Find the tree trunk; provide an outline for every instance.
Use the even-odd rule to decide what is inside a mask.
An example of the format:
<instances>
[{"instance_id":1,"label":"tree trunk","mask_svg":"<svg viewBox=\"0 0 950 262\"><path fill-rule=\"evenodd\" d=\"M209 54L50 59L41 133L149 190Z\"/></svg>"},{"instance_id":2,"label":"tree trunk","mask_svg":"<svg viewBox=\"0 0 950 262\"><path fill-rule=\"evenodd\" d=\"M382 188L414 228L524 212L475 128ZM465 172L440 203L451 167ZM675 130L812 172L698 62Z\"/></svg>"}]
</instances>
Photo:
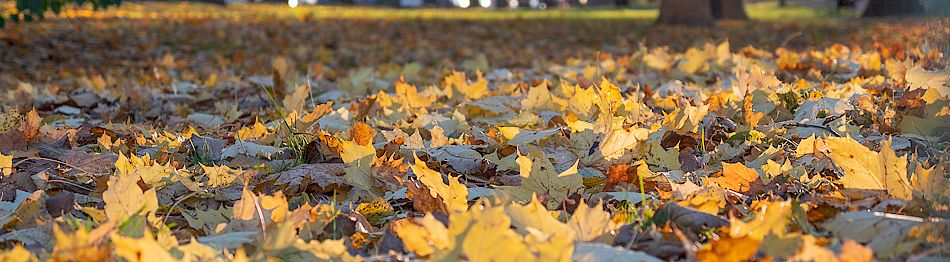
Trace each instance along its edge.
<instances>
[{"instance_id":1,"label":"tree trunk","mask_svg":"<svg viewBox=\"0 0 950 262\"><path fill-rule=\"evenodd\" d=\"M787 6L787 0L779 0L778 2L778 6L783 7Z\"/></svg>"},{"instance_id":2,"label":"tree trunk","mask_svg":"<svg viewBox=\"0 0 950 262\"><path fill-rule=\"evenodd\" d=\"M910 15L923 14L925 10L923 4L918 0L869 0L866 8L861 17L874 17L893 16Z\"/></svg>"},{"instance_id":3,"label":"tree trunk","mask_svg":"<svg viewBox=\"0 0 950 262\"><path fill-rule=\"evenodd\" d=\"M714 19L711 8L710 0L660 0L659 15L657 22L663 24L701 26L710 26L714 25Z\"/></svg>"},{"instance_id":4,"label":"tree trunk","mask_svg":"<svg viewBox=\"0 0 950 262\"><path fill-rule=\"evenodd\" d=\"M747 20L748 18L744 8L742 0L712 0L711 6L714 19L741 20Z\"/></svg>"}]
</instances>

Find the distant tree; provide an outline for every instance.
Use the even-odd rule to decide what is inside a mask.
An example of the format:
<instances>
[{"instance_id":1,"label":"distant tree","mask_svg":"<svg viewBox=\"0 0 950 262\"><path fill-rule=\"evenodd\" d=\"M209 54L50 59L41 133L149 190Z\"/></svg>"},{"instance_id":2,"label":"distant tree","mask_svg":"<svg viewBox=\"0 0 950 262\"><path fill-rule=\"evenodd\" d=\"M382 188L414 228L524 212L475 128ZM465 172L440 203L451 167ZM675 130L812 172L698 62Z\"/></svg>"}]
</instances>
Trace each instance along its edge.
<instances>
[{"instance_id":1,"label":"distant tree","mask_svg":"<svg viewBox=\"0 0 950 262\"><path fill-rule=\"evenodd\" d=\"M862 17L876 17L891 16L910 15L923 14L925 11L923 4L920 0L869 0L866 8L862 14Z\"/></svg>"},{"instance_id":2,"label":"distant tree","mask_svg":"<svg viewBox=\"0 0 950 262\"><path fill-rule=\"evenodd\" d=\"M711 4L712 14L715 19L743 20L748 19L746 12L745 12L742 0L712 0Z\"/></svg>"},{"instance_id":3,"label":"distant tree","mask_svg":"<svg viewBox=\"0 0 950 262\"><path fill-rule=\"evenodd\" d=\"M671 24L701 26L710 26L714 24L715 19L727 19L744 20L748 18L744 8L742 0L660 0L658 23L665 24Z\"/></svg>"},{"instance_id":4,"label":"distant tree","mask_svg":"<svg viewBox=\"0 0 950 262\"><path fill-rule=\"evenodd\" d=\"M119 6L123 0L16 0L15 10L6 16L0 15L0 28L4 25L7 19L14 22L25 21L29 22L38 19L44 19L47 12L51 11L55 14L59 14L65 5L71 3L81 6L87 3L91 4L95 10L106 8L113 6Z\"/></svg>"},{"instance_id":5,"label":"distant tree","mask_svg":"<svg viewBox=\"0 0 950 262\"><path fill-rule=\"evenodd\" d=\"M660 0L658 23L664 24L687 25L701 26L708 25L712 25L714 21L710 0Z\"/></svg>"}]
</instances>

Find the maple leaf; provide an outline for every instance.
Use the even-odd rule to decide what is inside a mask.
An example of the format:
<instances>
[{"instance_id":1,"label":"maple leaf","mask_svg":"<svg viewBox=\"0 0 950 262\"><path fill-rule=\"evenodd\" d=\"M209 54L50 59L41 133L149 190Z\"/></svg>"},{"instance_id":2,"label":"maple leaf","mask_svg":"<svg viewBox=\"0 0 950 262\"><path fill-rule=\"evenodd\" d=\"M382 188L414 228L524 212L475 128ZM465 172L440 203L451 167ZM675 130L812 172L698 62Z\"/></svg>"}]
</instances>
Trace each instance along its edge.
<instances>
[{"instance_id":1,"label":"maple leaf","mask_svg":"<svg viewBox=\"0 0 950 262\"><path fill-rule=\"evenodd\" d=\"M267 134L267 129L261 122L257 121L253 125L245 126L238 130L235 134L235 138L241 140L259 139L263 137Z\"/></svg>"},{"instance_id":2,"label":"maple leaf","mask_svg":"<svg viewBox=\"0 0 950 262\"><path fill-rule=\"evenodd\" d=\"M716 183L723 187L737 192L744 193L750 191L750 185L759 180L760 178L759 173L754 169L747 167L741 163L723 163L722 177L707 178L707 181Z\"/></svg>"},{"instance_id":3,"label":"maple leaf","mask_svg":"<svg viewBox=\"0 0 950 262\"><path fill-rule=\"evenodd\" d=\"M307 98L310 94L310 90L309 86L304 85L300 85L293 88L293 92L288 94L283 98L282 102L284 109L286 113L291 113L293 112L302 113L306 103Z\"/></svg>"},{"instance_id":4,"label":"maple leaf","mask_svg":"<svg viewBox=\"0 0 950 262\"><path fill-rule=\"evenodd\" d=\"M108 188L102 195L103 200L106 204L105 208L105 212L108 219L117 223L121 223L131 216L138 214L143 211L150 213L157 211L159 207L155 189L142 190L137 183L141 178L136 174L125 175L113 176L109 179Z\"/></svg>"},{"instance_id":5,"label":"maple leaf","mask_svg":"<svg viewBox=\"0 0 950 262\"><path fill-rule=\"evenodd\" d=\"M700 106L688 106L680 108L677 108L666 116L663 121L663 125L668 127L672 131L679 134L684 134L695 133L697 129L700 125L702 120L707 114L709 109L709 105L704 105Z\"/></svg>"},{"instance_id":6,"label":"maple leaf","mask_svg":"<svg viewBox=\"0 0 950 262\"><path fill-rule=\"evenodd\" d=\"M583 190L583 181L582 177L578 175L577 161L568 169L560 173L556 172L553 165L544 153L538 150L533 150L526 156L519 155L516 160L519 167L519 173L522 180L520 187L499 187L499 189L510 194L516 200L525 202L530 201L533 194L542 195L546 197L545 205L551 209L572 193L581 193Z\"/></svg>"},{"instance_id":7,"label":"maple leaf","mask_svg":"<svg viewBox=\"0 0 950 262\"><path fill-rule=\"evenodd\" d=\"M172 261L176 259L166 250L167 249L155 240L150 232L146 231L144 236L140 238L135 238L122 236L116 233L112 233L111 240L115 248L116 255L130 261L139 262L156 261L154 262L165 261Z\"/></svg>"},{"instance_id":8,"label":"maple leaf","mask_svg":"<svg viewBox=\"0 0 950 262\"><path fill-rule=\"evenodd\" d=\"M407 251L412 252L421 257L427 257L439 251L447 250L455 245L453 238L450 238L448 230L445 225L434 217L431 213L427 213L424 217L420 217L409 220L410 219L399 220L393 224L393 230L402 241Z\"/></svg>"},{"instance_id":9,"label":"maple leaf","mask_svg":"<svg viewBox=\"0 0 950 262\"><path fill-rule=\"evenodd\" d=\"M338 163L322 163L318 164L304 164L270 176L276 177L275 186L283 186L283 191L290 195L294 195L298 193L310 190L315 190L310 185L315 185L319 188L319 192L328 192L348 187L346 180L341 176L345 174L345 165Z\"/></svg>"},{"instance_id":10,"label":"maple leaf","mask_svg":"<svg viewBox=\"0 0 950 262\"><path fill-rule=\"evenodd\" d=\"M40 260L32 253L26 249L21 245L15 245L12 249L0 251L0 260L4 261L15 262L39 262Z\"/></svg>"},{"instance_id":11,"label":"maple leaf","mask_svg":"<svg viewBox=\"0 0 950 262\"><path fill-rule=\"evenodd\" d=\"M455 260L463 256L472 261L490 261L504 259L509 259L518 261L533 260L533 255L520 236L510 229L511 221L509 217L505 215L505 207L487 207L483 208L471 208L465 212L452 214L448 228L450 238L454 239L455 244L452 248L433 257L436 260ZM484 250L493 250L493 252L484 252Z\"/></svg>"},{"instance_id":12,"label":"maple leaf","mask_svg":"<svg viewBox=\"0 0 950 262\"><path fill-rule=\"evenodd\" d=\"M459 182L459 177L448 177L448 184L443 182L442 174L428 168L424 162L414 155L414 162L411 168L413 172L419 181L429 192L429 197L440 201L444 207L444 210L449 212L460 211L465 211L468 207L467 200L468 192L466 187Z\"/></svg>"},{"instance_id":13,"label":"maple leaf","mask_svg":"<svg viewBox=\"0 0 950 262\"><path fill-rule=\"evenodd\" d=\"M916 67L907 71L904 77L908 84L908 91L912 91L918 89L932 89L936 91L944 98L950 98L950 78L950 68L946 68L942 71L928 71L920 67Z\"/></svg>"},{"instance_id":14,"label":"maple leaf","mask_svg":"<svg viewBox=\"0 0 950 262\"><path fill-rule=\"evenodd\" d=\"M758 249L759 241L746 237L737 238L729 236L724 236L703 246L695 255L702 261L746 261L751 259L755 254Z\"/></svg>"},{"instance_id":15,"label":"maple leaf","mask_svg":"<svg viewBox=\"0 0 950 262\"><path fill-rule=\"evenodd\" d=\"M211 187L224 187L236 184L241 181L237 179L242 176L243 171L239 169L232 169L227 166L214 166L210 167L200 164L201 167L204 173L208 178L207 185Z\"/></svg>"},{"instance_id":16,"label":"maple leaf","mask_svg":"<svg viewBox=\"0 0 950 262\"><path fill-rule=\"evenodd\" d=\"M575 229L568 225L559 221L553 213L547 210L541 201L538 200L537 195L533 195L530 202L524 205L514 204L507 205L505 208L507 213L511 220L512 225L516 228L523 234L530 232L536 232L544 234L545 238L553 237L565 239L569 241L575 241L576 236L579 229ZM585 226L579 224L577 227Z\"/></svg>"},{"instance_id":17,"label":"maple leaf","mask_svg":"<svg viewBox=\"0 0 950 262\"><path fill-rule=\"evenodd\" d=\"M270 146L263 145L251 142L241 140L237 140L235 143L225 148L222 152L222 157L227 158L234 157L240 155L244 155L252 157L263 157L268 158L274 155L278 154L283 151L281 148Z\"/></svg>"},{"instance_id":18,"label":"maple leaf","mask_svg":"<svg viewBox=\"0 0 950 262\"><path fill-rule=\"evenodd\" d=\"M8 176L14 173L15 171L12 160L13 160L13 156L12 155L8 156L1 153L0 154L0 170L2 170L2 172L0 172L3 176Z\"/></svg>"},{"instance_id":19,"label":"maple leaf","mask_svg":"<svg viewBox=\"0 0 950 262\"><path fill-rule=\"evenodd\" d=\"M231 221L226 226L231 231L261 231L262 226L267 227L272 224L281 222L285 220L289 213L289 207L285 196L282 191L278 191L273 195L258 195L244 187L241 199L235 202L232 211Z\"/></svg>"},{"instance_id":20,"label":"maple leaf","mask_svg":"<svg viewBox=\"0 0 950 262\"><path fill-rule=\"evenodd\" d=\"M609 212L604 211L603 202L593 207L589 206L582 200L568 222L568 226L573 229L577 237L577 240L586 242L595 240L606 233L617 228L611 220L611 216Z\"/></svg>"},{"instance_id":21,"label":"maple leaf","mask_svg":"<svg viewBox=\"0 0 950 262\"><path fill-rule=\"evenodd\" d=\"M885 191L891 196L907 200L912 199L912 191L910 183L907 178L907 157L897 157L893 150L889 141L882 142L882 149L880 153L874 152L853 139L832 137L825 139L829 151L828 156L844 171L844 175L839 181L847 188Z\"/></svg>"},{"instance_id":22,"label":"maple leaf","mask_svg":"<svg viewBox=\"0 0 950 262\"><path fill-rule=\"evenodd\" d=\"M787 231L788 218L792 213L792 209L791 202L786 201L784 202L770 202L763 204L755 214L755 217L750 221L744 221L733 218L730 222L731 225L729 233L733 238L737 238L748 237L757 241L762 241L768 235L784 236Z\"/></svg>"},{"instance_id":23,"label":"maple leaf","mask_svg":"<svg viewBox=\"0 0 950 262\"><path fill-rule=\"evenodd\" d=\"M356 207L355 211L363 215L368 222L373 225L381 225L383 220L384 219L396 213L393 207L386 199L382 198L376 198L369 202L361 203Z\"/></svg>"}]
</instances>

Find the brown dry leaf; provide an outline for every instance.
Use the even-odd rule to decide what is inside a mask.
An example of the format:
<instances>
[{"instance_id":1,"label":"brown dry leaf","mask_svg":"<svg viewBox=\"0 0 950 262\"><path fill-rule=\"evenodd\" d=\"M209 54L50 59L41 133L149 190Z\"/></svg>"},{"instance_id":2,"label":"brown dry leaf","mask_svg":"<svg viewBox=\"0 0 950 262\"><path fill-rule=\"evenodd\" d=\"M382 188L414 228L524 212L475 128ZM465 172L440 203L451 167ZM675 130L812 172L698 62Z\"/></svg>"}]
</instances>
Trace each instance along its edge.
<instances>
[{"instance_id":1,"label":"brown dry leaf","mask_svg":"<svg viewBox=\"0 0 950 262\"><path fill-rule=\"evenodd\" d=\"M283 191L290 195L295 195L304 191L321 193L344 189L348 187L346 180L342 177L345 173L345 165L340 163L322 163L318 164L303 164L285 171L271 175L271 177L276 178L274 185L283 187ZM316 188L312 187L314 184Z\"/></svg>"},{"instance_id":2,"label":"brown dry leaf","mask_svg":"<svg viewBox=\"0 0 950 262\"><path fill-rule=\"evenodd\" d=\"M23 138L27 141L33 141L39 134L41 123L41 119L35 109L34 107L30 112L27 113L20 126L20 130L23 134Z\"/></svg>"},{"instance_id":3,"label":"brown dry leaf","mask_svg":"<svg viewBox=\"0 0 950 262\"><path fill-rule=\"evenodd\" d=\"M709 229L712 229L729 225L729 221L718 216L706 213L690 208L680 206L673 203L669 203L659 208L652 218L653 222L659 226L671 225L691 234L687 236L694 236Z\"/></svg>"}]
</instances>

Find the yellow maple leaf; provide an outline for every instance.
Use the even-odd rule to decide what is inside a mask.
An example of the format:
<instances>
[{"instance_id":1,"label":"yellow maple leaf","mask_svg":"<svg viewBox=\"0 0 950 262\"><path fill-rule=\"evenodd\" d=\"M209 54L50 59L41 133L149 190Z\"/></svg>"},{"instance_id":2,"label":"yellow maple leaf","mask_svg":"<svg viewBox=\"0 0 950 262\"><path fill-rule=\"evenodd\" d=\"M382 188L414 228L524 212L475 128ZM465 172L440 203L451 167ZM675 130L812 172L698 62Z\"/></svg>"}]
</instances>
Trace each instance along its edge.
<instances>
[{"instance_id":1,"label":"yellow maple leaf","mask_svg":"<svg viewBox=\"0 0 950 262\"><path fill-rule=\"evenodd\" d=\"M12 155L8 156L1 153L0 154L0 174L3 174L3 176L8 176L14 173L15 169L14 170L12 159L13 161L13 157Z\"/></svg>"},{"instance_id":2,"label":"yellow maple leaf","mask_svg":"<svg viewBox=\"0 0 950 262\"><path fill-rule=\"evenodd\" d=\"M912 191L907 176L907 157L897 157L889 141L882 142L882 148L880 153L876 153L849 137L832 137L825 140L829 150L827 154L844 172L844 176L839 180L845 188L868 190L882 190L894 197L907 200L912 199Z\"/></svg>"},{"instance_id":3,"label":"yellow maple leaf","mask_svg":"<svg viewBox=\"0 0 950 262\"><path fill-rule=\"evenodd\" d=\"M609 212L604 211L603 201L597 205L592 207L587 205L582 199L580 203L575 210L571 218L567 223L574 231L579 241L591 241L595 240L604 234L612 230L616 230L616 226L611 220L611 216Z\"/></svg>"},{"instance_id":4,"label":"yellow maple leaf","mask_svg":"<svg viewBox=\"0 0 950 262\"><path fill-rule=\"evenodd\" d=\"M55 240L51 256L54 261L103 261L109 258L110 254L109 250L101 247L107 235L113 228L114 223L111 222L91 231L80 229L70 232L65 232L58 226L53 226L53 236Z\"/></svg>"},{"instance_id":5,"label":"yellow maple leaf","mask_svg":"<svg viewBox=\"0 0 950 262\"><path fill-rule=\"evenodd\" d=\"M167 248L158 243L152 236L152 235L147 229L141 238L135 238L122 236L117 233L113 233L111 239L114 246L116 255L123 258L128 261L133 262L150 262L175 261L175 259L167 250Z\"/></svg>"},{"instance_id":6,"label":"yellow maple leaf","mask_svg":"<svg viewBox=\"0 0 950 262\"><path fill-rule=\"evenodd\" d=\"M697 129L700 125L702 120L707 114L709 109L709 105L703 105L701 106L691 106L679 107L665 117L664 116L663 125L667 127L672 131L679 134L684 134L695 133Z\"/></svg>"},{"instance_id":7,"label":"yellow maple leaf","mask_svg":"<svg viewBox=\"0 0 950 262\"><path fill-rule=\"evenodd\" d=\"M761 206L751 221L745 222L735 218L731 218L730 225L729 235L734 238L748 237L757 241L762 241L766 235L772 234L778 236L783 236L786 234L789 217L792 213L792 207L791 202L786 201L782 202L768 202Z\"/></svg>"},{"instance_id":8,"label":"yellow maple leaf","mask_svg":"<svg viewBox=\"0 0 950 262\"><path fill-rule=\"evenodd\" d=\"M696 254L697 258L701 261L710 261L715 262L722 261L726 262L735 261L749 261L752 257L757 252L760 241L747 237L736 238L728 236L722 236L717 240L708 243L701 248Z\"/></svg>"},{"instance_id":9,"label":"yellow maple leaf","mask_svg":"<svg viewBox=\"0 0 950 262\"><path fill-rule=\"evenodd\" d=\"M564 199L572 193L582 193L583 189L583 179L578 173L578 164L577 160L569 169L557 174L553 165L544 153L539 150L532 150L528 156L519 155L515 161L519 166L519 173L522 181L520 186L516 187L499 187L500 190L508 193L516 200L525 202L530 201L533 194L545 195L545 206L552 208L556 206Z\"/></svg>"},{"instance_id":10,"label":"yellow maple leaf","mask_svg":"<svg viewBox=\"0 0 950 262\"><path fill-rule=\"evenodd\" d=\"M393 230L402 241L407 251L412 252L421 257L427 257L439 251L446 250L454 246L454 238L450 237L448 229L437 219L431 213L427 213L424 217L418 217L411 220L407 219L394 222Z\"/></svg>"},{"instance_id":11,"label":"yellow maple leaf","mask_svg":"<svg viewBox=\"0 0 950 262\"><path fill-rule=\"evenodd\" d=\"M429 169L424 162L414 155L414 162L411 168L413 172L421 184L428 188L429 194L436 199L441 199L447 211L465 211L468 207L467 200L468 192L466 187L459 182L459 177L448 177L448 184L443 183L442 175L439 172Z\"/></svg>"},{"instance_id":12,"label":"yellow maple leaf","mask_svg":"<svg viewBox=\"0 0 950 262\"><path fill-rule=\"evenodd\" d=\"M40 261L36 256L26 249L21 245L15 245L12 249L0 251L0 261L15 262L36 262Z\"/></svg>"},{"instance_id":13,"label":"yellow maple leaf","mask_svg":"<svg viewBox=\"0 0 950 262\"><path fill-rule=\"evenodd\" d=\"M237 178L242 175L243 170L239 169L233 169L227 166L211 166L211 167L200 164L205 175L208 178L207 185L213 188L225 187L237 183L235 182L240 182Z\"/></svg>"},{"instance_id":14,"label":"yellow maple leaf","mask_svg":"<svg viewBox=\"0 0 950 262\"><path fill-rule=\"evenodd\" d=\"M262 123L258 121L253 124L254 125L249 126L245 126L239 129L235 134L235 138L240 140L259 139L263 137L267 134L267 129Z\"/></svg>"},{"instance_id":15,"label":"yellow maple leaf","mask_svg":"<svg viewBox=\"0 0 950 262\"><path fill-rule=\"evenodd\" d=\"M486 206L482 208L472 208L465 212L454 213L450 216L449 231L450 237L454 238L456 245L448 252L442 252L435 255L433 260L448 261L460 260L463 255L470 261L476 262L487 261L529 261L534 260L534 256L520 236L510 229L511 221L509 217L505 215L504 207L497 207ZM484 252L489 249L493 252Z\"/></svg>"},{"instance_id":16,"label":"yellow maple leaf","mask_svg":"<svg viewBox=\"0 0 950 262\"><path fill-rule=\"evenodd\" d=\"M115 222L120 223L124 221L129 217L143 211L149 213L157 211L159 207L156 192L153 188L144 191L139 187L138 182L141 178L137 175L133 174L131 175L124 175L112 176L108 182L108 189L102 193L102 198L105 203L105 212L108 219Z\"/></svg>"},{"instance_id":17,"label":"yellow maple leaf","mask_svg":"<svg viewBox=\"0 0 950 262\"><path fill-rule=\"evenodd\" d=\"M392 205L384 198L378 197L369 202L360 203L354 210L358 212L363 215L370 224L377 225L382 224L382 220L396 213Z\"/></svg>"},{"instance_id":18,"label":"yellow maple leaf","mask_svg":"<svg viewBox=\"0 0 950 262\"><path fill-rule=\"evenodd\" d=\"M716 215L724 209L727 202L726 195L726 191L720 187L715 185L707 186L689 195L686 200L680 201L679 204L683 206L690 207L709 214Z\"/></svg>"}]
</instances>

